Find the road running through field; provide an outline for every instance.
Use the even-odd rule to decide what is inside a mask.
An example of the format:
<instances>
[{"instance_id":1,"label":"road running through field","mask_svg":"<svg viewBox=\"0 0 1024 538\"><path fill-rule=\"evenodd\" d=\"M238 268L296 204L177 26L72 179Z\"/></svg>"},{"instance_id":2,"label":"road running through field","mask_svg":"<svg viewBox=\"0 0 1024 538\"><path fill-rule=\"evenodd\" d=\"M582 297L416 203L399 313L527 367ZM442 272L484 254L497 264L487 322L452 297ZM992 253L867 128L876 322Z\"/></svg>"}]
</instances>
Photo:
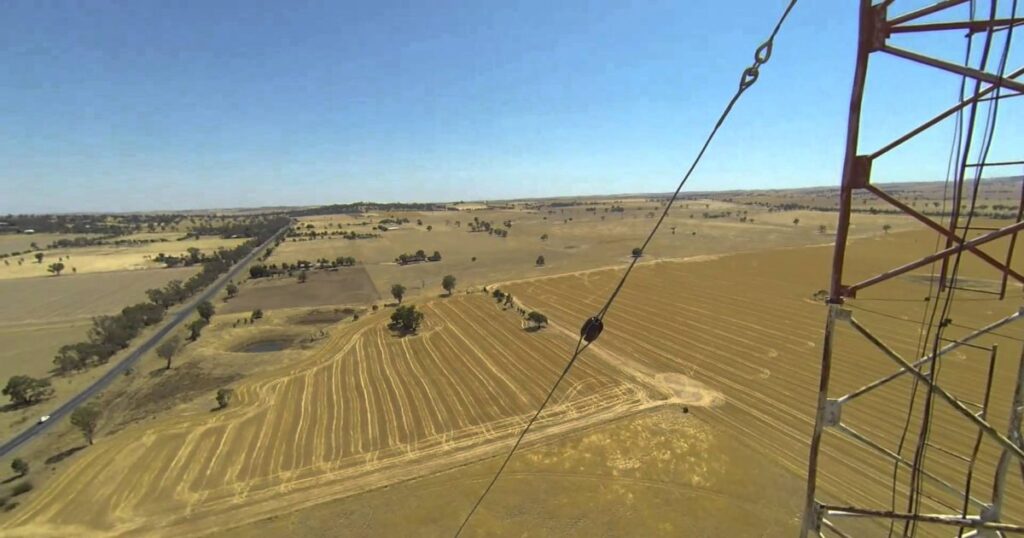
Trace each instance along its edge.
<instances>
[{"instance_id":1,"label":"road running through field","mask_svg":"<svg viewBox=\"0 0 1024 538\"><path fill-rule=\"evenodd\" d=\"M48 421L34 424L0 446L0 457L4 457L35 437L41 434L86 401L101 391L133 365L144 355L159 343L165 336L175 329L190 316L200 302L208 300L213 297L244 268L269 246L288 230L290 225L284 227L238 262L226 273L175 314L155 333L140 344L122 360L96 381L51 412Z\"/></svg>"}]
</instances>

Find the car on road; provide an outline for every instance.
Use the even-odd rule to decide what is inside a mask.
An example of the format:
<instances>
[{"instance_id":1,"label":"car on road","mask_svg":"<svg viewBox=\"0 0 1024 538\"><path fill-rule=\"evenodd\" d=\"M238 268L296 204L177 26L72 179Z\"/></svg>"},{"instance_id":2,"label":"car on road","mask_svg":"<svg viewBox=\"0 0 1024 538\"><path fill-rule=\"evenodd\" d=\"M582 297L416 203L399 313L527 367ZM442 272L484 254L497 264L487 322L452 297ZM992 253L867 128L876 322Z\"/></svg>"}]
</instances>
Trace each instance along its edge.
<instances>
[{"instance_id":1,"label":"car on road","mask_svg":"<svg viewBox=\"0 0 1024 538\"><path fill-rule=\"evenodd\" d=\"M50 415L44 415L40 417L37 423L38 424L42 424L49 420L50 419Z\"/></svg>"}]
</instances>

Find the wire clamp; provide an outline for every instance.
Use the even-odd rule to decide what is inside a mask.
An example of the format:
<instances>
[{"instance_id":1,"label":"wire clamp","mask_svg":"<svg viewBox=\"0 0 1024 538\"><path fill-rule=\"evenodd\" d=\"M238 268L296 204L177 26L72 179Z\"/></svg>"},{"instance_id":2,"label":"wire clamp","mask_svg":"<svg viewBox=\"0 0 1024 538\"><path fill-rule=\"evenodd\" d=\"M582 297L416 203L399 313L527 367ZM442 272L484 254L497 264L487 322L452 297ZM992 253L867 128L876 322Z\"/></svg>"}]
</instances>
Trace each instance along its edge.
<instances>
[{"instance_id":1,"label":"wire clamp","mask_svg":"<svg viewBox=\"0 0 1024 538\"><path fill-rule=\"evenodd\" d=\"M585 321L580 331L582 338L588 343L595 341L604 329L603 322L598 316L593 316Z\"/></svg>"}]
</instances>

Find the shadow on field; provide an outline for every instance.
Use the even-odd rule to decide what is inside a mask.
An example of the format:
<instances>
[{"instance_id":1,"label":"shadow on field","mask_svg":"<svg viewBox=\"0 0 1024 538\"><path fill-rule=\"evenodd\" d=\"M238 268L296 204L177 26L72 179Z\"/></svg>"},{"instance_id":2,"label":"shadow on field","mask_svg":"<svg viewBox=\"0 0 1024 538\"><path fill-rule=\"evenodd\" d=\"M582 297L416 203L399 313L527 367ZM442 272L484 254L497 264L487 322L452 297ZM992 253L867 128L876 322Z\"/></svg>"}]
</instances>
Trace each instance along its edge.
<instances>
[{"instance_id":1,"label":"shadow on field","mask_svg":"<svg viewBox=\"0 0 1024 538\"><path fill-rule=\"evenodd\" d=\"M71 448L67 449L52 456L46 459L44 463L48 465L57 463L71 456L81 450L85 449L87 445L81 445Z\"/></svg>"}]
</instances>

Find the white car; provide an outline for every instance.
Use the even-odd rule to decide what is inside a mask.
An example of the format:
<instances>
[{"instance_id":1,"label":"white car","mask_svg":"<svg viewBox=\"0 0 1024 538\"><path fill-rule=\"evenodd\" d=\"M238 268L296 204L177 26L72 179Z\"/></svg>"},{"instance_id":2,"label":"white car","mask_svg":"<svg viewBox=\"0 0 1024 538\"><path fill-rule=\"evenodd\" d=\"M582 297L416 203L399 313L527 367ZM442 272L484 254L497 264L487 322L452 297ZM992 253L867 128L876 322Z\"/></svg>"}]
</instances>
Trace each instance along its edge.
<instances>
[{"instance_id":1,"label":"white car","mask_svg":"<svg viewBox=\"0 0 1024 538\"><path fill-rule=\"evenodd\" d=\"M45 422L50 419L50 415L43 415L45 416L41 416L38 421L38 424L41 424Z\"/></svg>"}]
</instances>

